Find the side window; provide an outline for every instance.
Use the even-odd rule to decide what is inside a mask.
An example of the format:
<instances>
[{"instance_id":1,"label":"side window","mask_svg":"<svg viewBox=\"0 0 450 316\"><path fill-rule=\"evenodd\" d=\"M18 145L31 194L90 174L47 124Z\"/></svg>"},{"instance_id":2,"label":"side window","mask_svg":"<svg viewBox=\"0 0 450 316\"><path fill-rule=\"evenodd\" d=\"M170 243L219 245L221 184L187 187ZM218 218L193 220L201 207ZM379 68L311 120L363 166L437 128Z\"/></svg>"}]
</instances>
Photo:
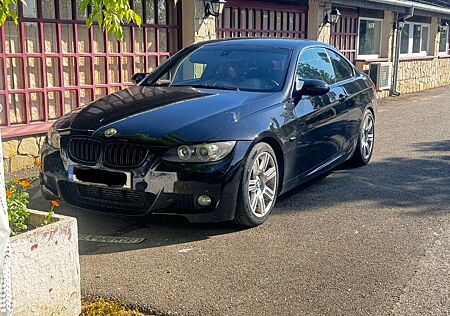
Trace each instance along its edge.
<instances>
[{"instance_id":1,"label":"side window","mask_svg":"<svg viewBox=\"0 0 450 316\"><path fill-rule=\"evenodd\" d=\"M339 82L353 77L354 75L354 70L353 68L343 57L336 53L332 51L327 49L334 71L336 78L336 82Z\"/></svg>"},{"instance_id":2,"label":"side window","mask_svg":"<svg viewBox=\"0 0 450 316\"><path fill-rule=\"evenodd\" d=\"M205 64L195 63L188 60L185 60L179 67L176 72L175 77L175 81L180 81L193 80L201 78L207 65Z\"/></svg>"},{"instance_id":3,"label":"side window","mask_svg":"<svg viewBox=\"0 0 450 316\"><path fill-rule=\"evenodd\" d=\"M323 48L311 48L306 50L301 54L299 63L297 69L297 74L303 79L311 79L322 80L329 84L335 83L335 76L331 62L325 49Z\"/></svg>"}]
</instances>

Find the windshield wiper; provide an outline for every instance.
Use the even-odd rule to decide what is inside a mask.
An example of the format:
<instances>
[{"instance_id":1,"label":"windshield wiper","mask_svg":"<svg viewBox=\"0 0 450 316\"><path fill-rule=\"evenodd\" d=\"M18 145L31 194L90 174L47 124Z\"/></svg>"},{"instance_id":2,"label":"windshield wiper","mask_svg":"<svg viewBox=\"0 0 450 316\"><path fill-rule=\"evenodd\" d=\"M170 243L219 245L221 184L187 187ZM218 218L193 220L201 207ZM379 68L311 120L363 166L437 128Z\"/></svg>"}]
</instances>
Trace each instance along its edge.
<instances>
[{"instance_id":1,"label":"windshield wiper","mask_svg":"<svg viewBox=\"0 0 450 316\"><path fill-rule=\"evenodd\" d=\"M212 89L227 90L240 91L239 88L235 87L223 86L208 84L194 84L190 85L170 85L173 87L187 87L185 86L196 88L205 88Z\"/></svg>"}]
</instances>

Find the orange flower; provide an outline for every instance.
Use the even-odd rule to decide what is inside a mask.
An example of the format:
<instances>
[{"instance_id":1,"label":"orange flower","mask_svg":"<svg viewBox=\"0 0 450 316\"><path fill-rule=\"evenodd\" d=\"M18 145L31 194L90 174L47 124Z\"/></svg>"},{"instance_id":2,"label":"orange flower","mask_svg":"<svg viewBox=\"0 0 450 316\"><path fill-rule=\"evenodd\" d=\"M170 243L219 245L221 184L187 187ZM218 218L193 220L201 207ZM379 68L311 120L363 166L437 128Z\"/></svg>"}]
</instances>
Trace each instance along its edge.
<instances>
[{"instance_id":1,"label":"orange flower","mask_svg":"<svg viewBox=\"0 0 450 316\"><path fill-rule=\"evenodd\" d=\"M36 162L36 166L39 168L42 168L43 164L42 162Z\"/></svg>"},{"instance_id":2,"label":"orange flower","mask_svg":"<svg viewBox=\"0 0 450 316\"><path fill-rule=\"evenodd\" d=\"M6 197L10 197L12 194L10 191L6 191Z\"/></svg>"},{"instance_id":3,"label":"orange flower","mask_svg":"<svg viewBox=\"0 0 450 316\"><path fill-rule=\"evenodd\" d=\"M59 207L60 206L59 202L58 202L54 200L52 200L51 203L53 207Z\"/></svg>"},{"instance_id":4,"label":"orange flower","mask_svg":"<svg viewBox=\"0 0 450 316\"><path fill-rule=\"evenodd\" d=\"M30 182L26 180L22 180L21 182L20 180L20 185L23 187L28 187L30 186Z\"/></svg>"}]
</instances>

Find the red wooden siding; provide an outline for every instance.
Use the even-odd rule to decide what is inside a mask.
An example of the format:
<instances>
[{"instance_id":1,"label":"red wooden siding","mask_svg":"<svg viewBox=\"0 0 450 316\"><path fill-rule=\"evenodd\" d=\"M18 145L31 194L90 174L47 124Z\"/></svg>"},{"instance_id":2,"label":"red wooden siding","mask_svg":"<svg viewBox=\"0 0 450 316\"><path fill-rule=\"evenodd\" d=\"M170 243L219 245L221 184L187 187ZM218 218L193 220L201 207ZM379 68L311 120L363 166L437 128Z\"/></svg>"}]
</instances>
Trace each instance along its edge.
<instances>
[{"instance_id":1,"label":"red wooden siding","mask_svg":"<svg viewBox=\"0 0 450 316\"><path fill-rule=\"evenodd\" d=\"M337 24L331 27L331 39L330 44L334 46L340 50L350 61L354 62L356 58L357 54L356 50L357 46L358 30L358 13L348 12L343 11L342 15Z\"/></svg>"},{"instance_id":2,"label":"red wooden siding","mask_svg":"<svg viewBox=\"0 0 450 316\"><path fill-rule=\"evenodd\" d=\"M220 38L240 37L277 37L306 38L307 30L307 7L275 4L276 3L268 3L241 1L228 1L223 13L219 19L219 28L218 30Z\"/></svg>"},{"instance_id":3,"label":"red wooden siding","mask_svg":"<svg viewBox=\"0 0 450 316\"><path fill-rule=\"evenodd\" d=\"M134 8L143 18L144 25L140 28L134 25L126 25L124 41L120 43L112 35L103 33L97 25L87 30L85 24L85 14L78 12L80 0L38 0L27 2L29 7L23 8L21 4L18 9L19 25L15 26L12 21L8 21L0 29L0 100L3 110L0 114L0 128L5 138L45 132L52 120L75 108L86 104L97 98L130 85L130 79L133 73L151 70L166 60L170 54L178 49L178 26L176 13L172 1L166 0L137 0L133 2Z\"/></svg>"}]
</instances>

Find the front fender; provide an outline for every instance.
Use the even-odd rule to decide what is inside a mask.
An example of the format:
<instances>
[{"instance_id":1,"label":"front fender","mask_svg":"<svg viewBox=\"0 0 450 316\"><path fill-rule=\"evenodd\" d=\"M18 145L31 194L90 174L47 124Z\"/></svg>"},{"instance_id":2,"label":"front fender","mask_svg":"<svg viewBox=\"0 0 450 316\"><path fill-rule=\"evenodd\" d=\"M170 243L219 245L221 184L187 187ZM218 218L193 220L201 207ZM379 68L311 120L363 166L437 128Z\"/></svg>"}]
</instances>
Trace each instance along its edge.
<instances>
[{"instance_id":1,"label":"front fender","mask_svg":"<svg viewBox=\"0 0 450 316\"><path fill-rule=\"evenodd\" d=\"M252 145L247 148L247 155L255 144L262 141L269 143L274 150L280 166L281 175L280 188L282 187L286 173L285 167L289 165L286 160L289 156L284 154L290 150L285 146L289 146L289 138L290 128L286 126L291 123L293 118L287 119L285 103L272 106L234 122L217 131L208 141L234 140L243 141L251 141Z\"/></svg>"}]
</instances>

